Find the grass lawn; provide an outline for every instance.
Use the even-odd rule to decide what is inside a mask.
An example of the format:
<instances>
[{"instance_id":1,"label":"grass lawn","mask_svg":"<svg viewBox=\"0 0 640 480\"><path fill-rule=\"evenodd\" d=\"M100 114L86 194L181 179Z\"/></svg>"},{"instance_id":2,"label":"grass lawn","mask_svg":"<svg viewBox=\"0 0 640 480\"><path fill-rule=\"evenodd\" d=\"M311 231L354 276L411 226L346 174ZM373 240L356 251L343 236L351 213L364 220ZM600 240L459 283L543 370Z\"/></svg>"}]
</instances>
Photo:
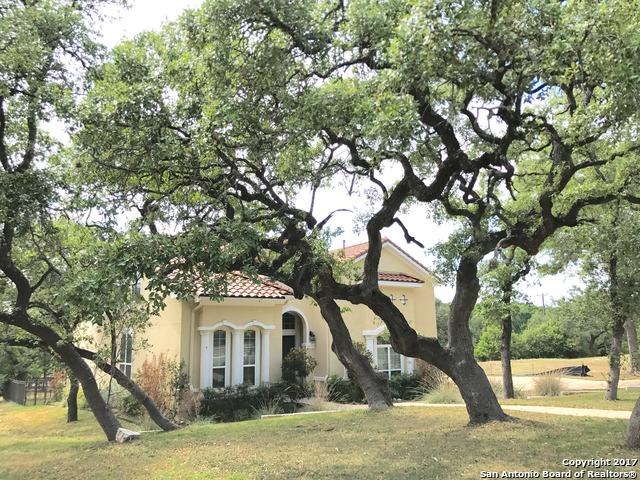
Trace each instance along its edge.
<instances>
[{"instance_id":1,"label":"grass lawn","mask_svg":"<svg viewBox=\"0 0 640 480\"><path fill-rule=\"evenodd\" d=\"M523 405L550 406L577 408L586 408L612 410L622 410L631 411L640 395L640 388L631 388L629 389L619 389L618 394L619 400L614 402L604 400L604 391L597 391L585 393L567 394L556 397L542 397L507 400L499 399L502 404Z\"/></svg>"},{"instance_id":2,"label":"grass lawn","mask_svg":"<svg viewBox=\"0 0 640 480\"><path fill-rule=\"evenodd\" d=\"M364 411L277 418L228 424L195 424L177 432L143 434L141 441L123 445L106 443L88 411L80 411L80 423L65 425L65 410L59 406L22 407L0 402L0 476L3 480L22 479L218 479L278 478L349 479L477 479L482 470L543 469L565 470L560 463L563 458L634 458L636 453L623 448L624 421L591 419L518 413L518 417L536 421L517 424L492 424L479 427L467 427L465 410L461 408L450 409L404 408L381 414Z\"/></svg>"},{"instance_id":3,"label":"grass lawn","mask_svg":"<svg viewBox=\"0 0 640 480\"><path fill-rule=\"evenodd\" d=\"M533 359L521 359L512 361L512 369L513 375L530 375L564 367L584 364L588 366L591 370L588 377L574 377L582 379L606 380L608 371L608 357L586 357L588 358L566 359L549 358ZM480 362L480 366L484 369L487 375L501 375L502 373L500 361L488 361L484 362ZM629 374L623 359L623 368L621 372L621 380L640 379L640 377Z\"/></svg>"}]
</instances>

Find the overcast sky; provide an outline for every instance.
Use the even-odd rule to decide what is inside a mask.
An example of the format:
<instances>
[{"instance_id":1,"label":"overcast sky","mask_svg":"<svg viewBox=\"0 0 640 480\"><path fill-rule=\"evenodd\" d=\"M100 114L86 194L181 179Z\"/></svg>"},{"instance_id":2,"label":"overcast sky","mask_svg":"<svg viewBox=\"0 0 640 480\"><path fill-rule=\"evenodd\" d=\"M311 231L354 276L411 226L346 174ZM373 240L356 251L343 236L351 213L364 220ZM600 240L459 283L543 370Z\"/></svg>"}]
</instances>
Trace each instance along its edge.
<instances>
[{"instance_id":1,"label":"overcast sky","mask_svg":"<svg viewBox=\"0 0 640 480\"><path fill-rule=\"evenodd\" d=\"M107 18L100 28L104 43L109 47L113 47L124 39L133 37L138 33L146 30L157 29L162 23L176 18L184 9L198 7L203 0L132 0L130 8L126 9L111 6L106 10ZM570 275L558 275L532 279L519 287L533 302L541 306L543 299L547 305L569 294L570 290L579 285L578 278ZM427 219L417 208L402 217L412 234L428 248L446 239L452 230L452 225L439 226ZM345 188L337 188L329 192L324 192L317 200L318 209L316 212L318 219L331 211L358 202L348 196ZM341 246L343 240L350 244L366 241L366 234L353 230L357 220L349 213L337 213L331 226L343 228L345 234L337 240L335 247ZM424 250L415 245L407 245L400 229L395 226L382 232L418 259L424 261L428 266L433 265L433 259L428 256ZM453 295L453 287L444 285L436 287L436 296L444 301L449 302Z\"/></svg>"}]
</instances>

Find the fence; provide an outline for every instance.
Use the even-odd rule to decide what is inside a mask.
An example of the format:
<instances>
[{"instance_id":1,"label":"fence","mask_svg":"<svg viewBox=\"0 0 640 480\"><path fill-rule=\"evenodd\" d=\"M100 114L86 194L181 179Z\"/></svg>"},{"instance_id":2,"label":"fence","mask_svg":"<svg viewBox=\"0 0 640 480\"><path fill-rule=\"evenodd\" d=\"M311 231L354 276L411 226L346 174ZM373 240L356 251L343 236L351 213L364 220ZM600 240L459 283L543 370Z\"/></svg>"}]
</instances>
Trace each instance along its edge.
<instances>
[{"instance_id":1,"label":"fence","mask_svg":"<svg viewBox=\"0 0 640 480\"><path fill-rule=\"evenodd\" d=\"M5 400L14 402L22 405L33 404L44 404L51 400L50 385L51 378L42 378L40 379L32 379L24 381L16 380L10 380L4 389L3 396Z\"/></svg>"}]
</instances>

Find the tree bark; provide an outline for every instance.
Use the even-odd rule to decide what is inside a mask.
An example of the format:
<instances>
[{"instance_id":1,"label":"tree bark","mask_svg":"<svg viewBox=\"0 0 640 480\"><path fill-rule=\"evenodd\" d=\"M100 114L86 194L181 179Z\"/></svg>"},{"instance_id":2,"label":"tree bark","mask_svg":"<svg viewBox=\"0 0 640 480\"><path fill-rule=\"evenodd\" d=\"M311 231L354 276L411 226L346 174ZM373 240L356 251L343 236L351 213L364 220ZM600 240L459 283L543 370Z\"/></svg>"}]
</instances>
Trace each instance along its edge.
<instances>
[{"instance_id":1,"label":"tree bark","mask_svg":"<svg viewBox=\"0 0 640 480\"><path fill-rule=\"evenodd\" d=\"M41 339L62 360L79 382L82 387L85 398L95 417L109 441L115 441L117 431L121 426L114 414L101 395L95 378L89 366L72 345L59 336L55 331L45 325L32 323L27 315L23 313L7 318L3 323L12 324Z\"/></svg>"},{"instance_id":2,"label":"tree bark","mask_svg":"<svg viewBox=\"0 0 640 480\"><path fill-rule=\"evenodd\" d=\"M627 447L635 449L640 449L640 399L639 397L632 412L628 426L626 434L626 443Z\"/></svg>"},{"instance_id":3,"label":"tree bark","mask_svg":"<svg viewBox=\"0 0 640 480\"><path fill-rule=\"evenodd\" d=\"M612 341L609 356L609 369L607 383L607 390L605 394L605 400L609 400L613 401L618 399L618 388L620 375L622 346L623 340L624 328L622 324L617 324L613 329Z\"/></svg>"},{"instance_id":4,"label":"tree bark","mask_svg":"<svg viewBox=\"0 0 640 480\"><path fill-rule=\"evenodd\" d=\"M94 376L88 365L76 351L73 346L65 342L66 343L55 345L49 345L54 350L70 369L81 385L86 399L96 419L100 425L109 441L114 441L118 430L121 426L114 414L103 398L100 392Z\"/></svg>"},{"instance_id":5,"label":"tree bark","mask_svg":"<svg viewBox=\"0 0 640 480\"><path fill-rule=\"evenodd\" d=\"M437 367L451 378L458 387L466 405L470 423L474 424L492 421L505 421L511 418L504 413L485 373L476 362L473 352L473 339L468 323L479 294L479 281L477 275L477 260L463 257L458 268L456 283L456 292L450 307L448 329L449 344L445 349L436 339L420 336L406 321L403 315L388 297L375 288L370 294L359 297L345 298L353 303L364 303L377 315L381 318L388 327L394 349L403 355L421 359Z\"/></svg>"},{"instance_id":6,"label":"tree bark","mask_svg":"<svg viewBox=\"0 0 640 480\"><path fill-rule=\"evenodd\" d=\"M464 355L459 361L455 363L455 367L450 376L458 387L465 403L469 418L470 424L480 424L492 421L503 421L512 419L502 409L497 399L489 381L485 373L472 356Z\"/></svg>"},{"instance_id":7,"label":"tree bark","mask_svg":"<svg viewBox=\"0 0 640 480\"><path fill-rule=\"evenodd\" d=\"M640 374L640 353L638 350L638 341L637 330L636 325L632 318L628 318L625 324L625 329L626 333L630 357L630 372L633 374Z\"/></svg>"},{"instance_id":8,"label":"tree bark","mask_svg":"<svg viewBox=\"0 0 640 480\"><path fill-rule=\"evenodd\" d=\"M511 290L504 291L503 300L508 310L502 319L501 350L501 357L504 398L509 399L515 397L514 390L511 363L512 324L512 315L510 306L511 300Z\"/></svg>"},{"instance_id":9,"label":"tree bark","mask_svg":"<svg viewBox=\"0 0 640 480\"><path fill-rule=\"evenodd\" d=\"M504 413L485 373L476 361L473 352L473 342L471 332L469 328L469 320L478 298L480 287L477 271L477 259L463 257L458 267L456 277L456 292L451 304L449 321L450 355L445 368L439 367L452 378L458 387L467 407L470 423L474 424L492 421L504 421L512 418Z\"/></svg>"},{"instance_id":10,"label":"tree bark","mask_svg":"<svg viewBox=\"0 0 640 480\"><path fill-rule=\"evenodd\" d=\"M319 305L323 316L330 329L333 340L332 349L347 370L350 377L356 381L362 389L368 402L369 409L378 411L385 410L394 405L387 380L375 372L367 357L358 352L353 343L351 337L342 317L339 307L333 299L325 296L319 296L315 298Z\"/></svg>"},{"instance_id":11,"label":"tree bark","mask_svg":"<svg viewBox=\"0 0 640 480\"><path fill-rule=\"evenodd\" d=\"M609 354L609 370L607 382L607 390L605 394L605 400L613 401L618 399L617 393L620 375L620 368L625 319L624 314L624 308L621 301L618 282L617 265L617 255L613 252L609 259L609 295L612 311L612 337L611 346Z\"/></svg>"},{"instance_id":12,"label":"tree bark","mask_svg":"<svg viewBox=\"0 0 640 480\"><path fill-rule=\"evenodd\" d=\"M70 388L69 393L67 399L67 422L69 423L78 421L78 403L79 383L75 376L71 375L69 377L70 384Z\"/></svg>"},{"instance_id":13,"label":"tree bark","mask_svg":"<svg viewBox=\"0 0 640 480\"><path fill-rule=\"evenodd\" d=\"M128 391L145 409L148 413L151 419L164 431L173 431L181 427L163 415L149 395L119 369L102 360L93 352L82 349L76 349L83 358L93 361L99 369L108 374L113 376L117 383Z\"/></svg>"}]
</instances>

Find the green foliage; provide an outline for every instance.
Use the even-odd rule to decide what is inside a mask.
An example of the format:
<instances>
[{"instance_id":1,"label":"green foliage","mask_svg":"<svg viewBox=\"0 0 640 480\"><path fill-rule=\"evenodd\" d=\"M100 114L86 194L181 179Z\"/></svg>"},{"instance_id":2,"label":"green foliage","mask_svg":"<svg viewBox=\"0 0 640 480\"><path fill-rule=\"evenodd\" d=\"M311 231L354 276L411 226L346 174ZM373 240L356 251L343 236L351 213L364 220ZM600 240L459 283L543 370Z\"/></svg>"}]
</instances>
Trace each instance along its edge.
<instances>
[{"instance_id":1,"label":"green foliage","mask_svg":"<svg viewBox=\"0 0 640 480\"><path fill-rule=\"evenodd\" d=\"M475 346L474 353L477 359L481 361L492 360L496 360L500 358L501 344L501 339L502 329L496 325L492 324L486 327L482 332L478 341ZM514 348L512 351L512 358L519 358L515 354Z\"/></svg>"},{"instance_id":2,"label":"green foliage","mask_svg":"<svg viewBox=\"0 0 640 480\"><path fill-rule=\"evenodd\" d=\"M122 397L121 401L119 406L123 413L131 417L137 417L141 416L144 412L142 405L138 402L136 398L129 394Z\"/></svg>"},{"instance_id":3,"label":"green foliage","mask_svg":"<svg viewBox=\"0 0 640 480\"><path fill-rule=\"evenodd\" d=\"M310 388L306 383L306 379L313 371L317 365L317 360L310 354L306 348L294 348L284 358L282 364L282 380L291 386L289 394L296 399L308 396Z\"/></svg>"},{"instance_id":4,"label":"green foliage","mask_svg":"<svg viewBox=\"0 0 640 480\"><path fill-rule=\"evenodd\" d=\"M520 345L520 354L521 358L574 358L579 354L574 340L561 330L557 321L550 319L550 320L525 330L518 338Z\"/></svg>"},{"instance_id":5,"label":"green foliage","mask_svg":"<svg viewBox=\"0 0 640 480\"><path fill-rule=\"evenodd\" d=\"M422 382L421 375L415 374L401 374L392 376L389 380L389 388L394 399L408 400L412 400L422 396L425 392L425 388Z\"/></svg>"},{"instance_id":6,"label":"green foliage","mask_svg":"<svg viewBox=\"0 0 640 480\"><path fill-rule=\"evenodd\" d=\"M201 417L211 418L221 422L226 422L244 420L259 416L265 406L277 406L277 413L294 408L289 399L289 385L283 382L266 385L262 385L255 387L250 387L242 385L226 388L222 390L212 389L203 390L203 397L200 404L199 413Z\"/></svg>"},{"instance_id":7,"label":"green foliage","mask_svg":"<svg viewBox=\"0 0 640 480\"><path fill-rule=\"evenodd\" d=\"M449 311L450 305L443 302L436 298L435 300L436 306L436 315L437 333L438 339L441 344L446 345L448 341L448 323Z\"/></svg>"},{"instance_id":8,"label":"green foliage","mask_svg":"<svg viewBox=\"0 0 640 480\"><path fill-rule=\"evenodd\" d=\"M358 385L350 379L346 379L337 375L332 375L327 378L327 384L328 400L340 403L360 403L365 401L364 394ZM414 399L424 394L425 388L420 375L416 374L399 374L391 377L388 383L391 394L394 399L409 400Z\"/></svg>"},{"instance_id":9,"label":"green foliage","mask_svg":"<svg viewBox=\"0 0 640 480\"><path fill-rule=\"evenodd\" d=\"M358 385L350 379L346 379L338 375L330 375L327 379L328 400L339 403L360 403L364 401L364 394Z\"/></svg>"},{"instance_id":10,"label":"green foliage","mask_svg":"<svg viewBox=\"0 0 640 480\"><path fill-rule=\"evenodd\" d=\"M524 358L576 358L582 353L571 334L563 329L561 323L553 317L540 323L534 323L518 334L513 334L511 351L513 359ZM480 361L500 359L501 341L501 328L496 325L490 324L483 331L475 347L474 354Z\"/></svg>"}]
</instances>

